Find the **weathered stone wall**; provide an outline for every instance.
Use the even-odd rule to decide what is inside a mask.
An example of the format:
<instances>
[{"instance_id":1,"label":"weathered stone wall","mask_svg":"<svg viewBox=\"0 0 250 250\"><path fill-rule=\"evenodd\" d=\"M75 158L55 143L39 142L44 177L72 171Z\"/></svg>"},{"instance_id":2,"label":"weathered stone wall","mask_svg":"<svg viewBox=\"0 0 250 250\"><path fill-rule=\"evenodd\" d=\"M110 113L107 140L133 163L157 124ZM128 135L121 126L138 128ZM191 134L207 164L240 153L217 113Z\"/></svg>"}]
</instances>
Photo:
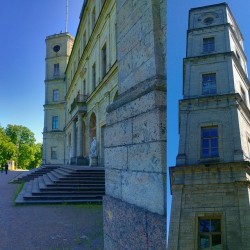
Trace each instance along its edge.
<instances>
[{"instance_id":1,"label":"weathered stone wall","mask_svg":"<svg viewBox=\"0 0 250 250\"><path fill-rule=\"evenodd\" d=\"M166 91L165 53L166 49L166 1L148 1L116 0L117 12L117 49L118 71L118 99L108 107L105 134L105 162L106 184L106 195L104 199L104 209L105 249L151 249L166 249ZM135 236L133 232L138 232Z\"/></svg>"},{"instance_id":2,"label":"weathered stone wall","mask_svg":"<svg viewBox=\"0 0 250 250\"><path fill-rule=\"evenodd\" d=\"M192 250L198 249L198 219L201 217L216 217L222 219L222 243L225 249L231 250L240 249L249 249L250 245L246 237L250 234L249 199L249 188L247 182L250 180L249 175L250 173L248 163L242 162L243 163L225 164L217 164L189 166L170 168L171 177L173 200L171 211L171 227L169 233L169 242L168 249L175 250L179 249Z\"/></svg>"}]
</instances>

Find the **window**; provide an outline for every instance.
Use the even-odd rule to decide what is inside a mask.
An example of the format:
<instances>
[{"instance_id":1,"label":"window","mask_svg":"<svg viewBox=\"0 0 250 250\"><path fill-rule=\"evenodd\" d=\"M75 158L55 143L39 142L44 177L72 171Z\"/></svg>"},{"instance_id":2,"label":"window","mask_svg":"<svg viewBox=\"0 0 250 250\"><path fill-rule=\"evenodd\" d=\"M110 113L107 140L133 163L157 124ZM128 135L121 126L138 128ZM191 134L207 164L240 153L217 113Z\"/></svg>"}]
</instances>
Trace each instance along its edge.
<instances>
[{"instance_id":1,"label":"window","mask_svg":"<svg viewBox=\"0 0 250 250\"><path fill-rule=\"evenodd\" d=\"M218 139L218 127L216 126L212 126L214 127L205 127L201 128L201 157L204 158L208 158L217 157L219 156Z\"/></svg>"},{"instance_id":2,"label":"window","mask_svg":"<svg viewBox=\"0 0 250 250\"><path fill-rule=\"evenodd\" d=\"M58 102L59 100L59 91L60 90L57 89L53 90L53 100L54 102Z\"/></svg>"},{"instance_id":3,"label":"window","mask_svg":"<svg viewBox=\"0 0 250 250\"><path fill-rule=\"evenodd\" d=\"M96 19L96 13L95 8L93 8L92 15L92 30L93 30L95 25Z\"/></svg>"},{"instance_id":4,"label":"window","mask_svg":"<svg viewBox=\"0 0 250 250\"><path fill-rule=\"evenodd\" d=\"M86 95L86 80L84 78L83 83L83 95Z\"/></svg>"},{"instance_id":5,"label":"window","mask_svg":"<svg viewBox=\"0 0 250 250\"><path fill-rule=\"evenodd\" d=\"M241 91L241 95L243 100L244 100L245 103L246 101L246 94L243 88L241 87L240 86Z\"/></svg>"},{"instance_id":6,"label":"window","mask_svg":"<svg viewBox=\"0 0 250 250\"><path fill-rule=\"evenodd\" d=\"M217 90L216 92L216 74L214 73L210 74L203 74L202 77L202 94L205 95L216 94Z\"/></svg>"},{"instance_id":7,"label":"window","mask_svg":"<svg viewBox=\"0 0 250 250\"><path fill-rule=\"evenodd\" d=\"M51 159L57 159L57 147L51 147Z\"/></svg>"},{"instance_id":8,"label":"window","mask_svg":"<svg viewBox=\"0 0 250 250\"><path fill-rule=\"evenodd\" d=\"M86 44L86 30L83 34L82 39L82 51L84 51Z\"/></svg>"},{"instance_id":9,"label":"window","mask_svg":"<svg viewBox=\"0 0 250 250\"><path fill-rule=\"evenodd\" d=\"M80 60L80 47L78 50L78 63Z\"/></svg>"},{"instance_id":10,"label":"window","mask_svg":"<svg viewBox=\"0 0 250 250\"><path fill-rule=\"evenodd\" d=\"M76 60L74 60L74 73L75 73L77 68L76 65Z\"/></svg>"},{"instance_id":11,"label":"window","mask_svg":"<svg viewBox=\"0 0 250 250\"><path fill-rule=\"evenodd\" d=\"M203 20L204 24L209 25L211 25L212 24L214 20L213 17L208 17Z\"/></svg>"},{"instance_id":12,"label":"window","mask_svg":"<svg viewBox=\"0 0 250 250\"><path fill-rule=\"evenodd\" d=\"M250 159L250 137L247 138L248 150L248 157L247 157L249 161Z\"/></svg>"},{"instance_id":13,"label":"window","mask_svg":"<svg viewBox=\"0 0 250 250\"><path fill-rule=\"evenodd\" d=\"M96 85L96 67L95 62L92 67L92 79L93 91L95 89Z\"/></svg>"},{"instance_id":14,"label":"window","mask_svg":"<svg viewBox=\"0 0 250 250\"><path fill-rule=\"evenodd\" d=\"M104 77L106 75L107 61L106 45L106 42L102 48L101 53L101 55L102 59L101 57L102 65L102 77Z\"/></svg>"},{"instance_id":15,"label":"window","mask_svg":"<svg viewBox=\"0 0 250 250\"><path fill-rule=\"evenodd\" d=\"M59 63L55 64L54 65L54 76L58 76L59 74Z\"/></svg>"},{"instance_id":16,"label":"window","mask_svg":"<svg viewBox=\"0 0 250 250\"><path fill-rule=\"evenodd\" d=\"M200 218L199 221L199 250L222 250L221 228L221 219L214 219Z\"/></svg>"},{"instance_id":17,"label":"window","mask_svg":"<svg viewBox=\"0 0 250 250\"><path fill-rule=\"evenodd\" d=\"M203 41L203 52L205 53L209 53L214 52L215 48L215 44L214 37L210 37L212 38L204 38Z\"/></svg>"},{"instance_id":18,"label":"window","mask_svg":"<svg viewBox=\"0 0 250 250\"><path fill-rule=\"evenodd\" d=\"M58 129L58 116L53 116L52 119L52 129Z\"/></svg>"}]
</instances>

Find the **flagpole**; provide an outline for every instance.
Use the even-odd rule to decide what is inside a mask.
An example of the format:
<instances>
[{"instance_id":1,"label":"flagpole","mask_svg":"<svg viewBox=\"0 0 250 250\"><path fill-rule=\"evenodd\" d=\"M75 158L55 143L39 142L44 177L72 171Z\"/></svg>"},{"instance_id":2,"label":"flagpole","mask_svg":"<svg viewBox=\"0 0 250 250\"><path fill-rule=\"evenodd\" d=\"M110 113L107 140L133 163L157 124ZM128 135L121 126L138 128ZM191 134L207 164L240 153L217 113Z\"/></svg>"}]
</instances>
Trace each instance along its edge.
<instances>
[{"instance_id":1,"label":"flagpole","mask_svg":"<svg viewBox=\"0 0 250 250\"><path fill-rule=\"evenodd\" d=\"M68 32L68 0L66 0L66 19L65 28L65 32Z\"/></svg>"}]
</instances>

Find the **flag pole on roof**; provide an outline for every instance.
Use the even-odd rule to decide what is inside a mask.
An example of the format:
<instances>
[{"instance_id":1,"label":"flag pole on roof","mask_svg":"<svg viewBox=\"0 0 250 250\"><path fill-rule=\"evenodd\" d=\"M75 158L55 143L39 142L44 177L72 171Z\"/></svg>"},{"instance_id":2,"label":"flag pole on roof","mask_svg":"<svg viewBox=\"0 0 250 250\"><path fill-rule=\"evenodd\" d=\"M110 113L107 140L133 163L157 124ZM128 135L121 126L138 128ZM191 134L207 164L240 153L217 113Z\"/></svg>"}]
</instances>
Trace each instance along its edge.
<instances>
[{"instance_id":1,"label":"flag pole on roof","mask_svg":"<svg viewBox=\"0 0 250 250\"><path fill-rule=\"evenodd\" d=\"M66 0L66 15L65 28L65 32L68 32L68 0Z\"/></svg>"}]
</instances>

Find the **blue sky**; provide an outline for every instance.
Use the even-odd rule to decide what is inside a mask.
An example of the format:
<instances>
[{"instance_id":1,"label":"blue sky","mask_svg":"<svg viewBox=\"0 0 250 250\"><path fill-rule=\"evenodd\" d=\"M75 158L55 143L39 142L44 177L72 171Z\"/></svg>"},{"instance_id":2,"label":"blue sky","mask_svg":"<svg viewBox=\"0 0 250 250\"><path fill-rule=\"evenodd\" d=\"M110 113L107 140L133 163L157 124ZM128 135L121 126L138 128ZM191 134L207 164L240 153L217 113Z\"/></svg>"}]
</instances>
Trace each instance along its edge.
<instances>
[{"instance_id":1,"label":"blue sky","mask_svg":"<svg viewBox=\"0 0 250 250\"><path fill-rule=\"evenodd\" d=\"M167 8L168 12L167 50L167 86L168 90L167 105L168 105L167 110L168 133L167 138L167 152L168 166L174 166L178 149L178 100L182 98L182 94L183 58L185 57L186 47L186 33L188 25L188 12L191 8L214 4L220 3L224 1L206 0L184 0L180 1L174 0L168 0ZM228 0L227 2L236 20L243 35L245 52L248 59L250 59L250 32L248 19L250 8L250 1L246 1ZM167 201L168 213L168 220L170 214L171 198L168 187L168 197ZM168 186L169 188L169 181Z\"/></svg>"},{"instance_id":2,"label":"blue sky","mask_svg":"<svg viewBox=\"0 0 250 250\"><path fill-rule=\"evenodd\" d=\"M1 46L0 77L0 125L4 127L8 124L13 124L22 125L28 127L35 135L37 142L42 142L43 119L44 115L43 111L44 97L45 61L45 40L46 36L66 31L65 28L66 0L1 0L0 16L2 37L0 42ZM79 17L83 0L68 0L69 4L69 14L68 31L75 36L79 21Z\"/></svg>"}]
</instances>

